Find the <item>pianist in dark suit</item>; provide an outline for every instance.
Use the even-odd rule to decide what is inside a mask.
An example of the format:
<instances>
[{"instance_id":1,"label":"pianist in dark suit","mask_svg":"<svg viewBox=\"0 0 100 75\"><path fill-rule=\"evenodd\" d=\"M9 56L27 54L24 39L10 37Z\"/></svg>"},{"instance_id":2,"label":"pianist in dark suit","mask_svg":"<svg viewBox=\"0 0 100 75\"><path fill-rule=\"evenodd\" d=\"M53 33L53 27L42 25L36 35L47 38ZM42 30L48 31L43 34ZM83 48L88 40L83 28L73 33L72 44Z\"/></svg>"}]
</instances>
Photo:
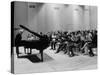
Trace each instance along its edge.
<instances>
[{"instance_id":1,"label":"pianist in dark suit","mask_svg":"<svg viewBox=\"0 0 100 75\"><path fill-rule=\"evenodd\" d=\"M22 38L22 34L24 30L22 29L21 28L18 32L17 36L16 34L15 43L17 56L18 58L19 53L19 49L18 48L21 42Z\"/></svg>"}]
</instances>

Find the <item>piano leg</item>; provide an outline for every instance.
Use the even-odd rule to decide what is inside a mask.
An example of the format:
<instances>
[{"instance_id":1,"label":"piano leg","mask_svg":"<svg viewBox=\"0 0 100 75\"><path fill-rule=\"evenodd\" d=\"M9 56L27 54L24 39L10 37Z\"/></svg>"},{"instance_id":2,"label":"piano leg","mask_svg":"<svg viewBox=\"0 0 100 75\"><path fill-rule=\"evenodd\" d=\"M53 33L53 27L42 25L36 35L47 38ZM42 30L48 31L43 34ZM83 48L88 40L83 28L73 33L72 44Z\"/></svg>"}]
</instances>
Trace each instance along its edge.
<instances>
[{"instance_id":1,"label":"piano leg","mask_svg":"<svg viewBox=\"0 0 100 75\"><path fill-rule=\"evenodd\" d=\"M43 50L40 50L41 56L41 60L43 63Z\"/></svg>"},{"instance_id":2,"label":"piano leg","mask_svg":"<svg viewBox=\"0 0 100 75\"><path fill-rule=\"evenodd\" d=\"M30 54L32 54L32 48L30 48Z\"/></svg>"},{"instance_id":3,"label":"piano leg","mask_svg":"<svg viewBox=\"0 0 100 75\"><path fill-rule=\"evenodd\" d=\"M16 46L16 50L17 58L19 57L19 46Z\"/></svg>"}]
</instances>

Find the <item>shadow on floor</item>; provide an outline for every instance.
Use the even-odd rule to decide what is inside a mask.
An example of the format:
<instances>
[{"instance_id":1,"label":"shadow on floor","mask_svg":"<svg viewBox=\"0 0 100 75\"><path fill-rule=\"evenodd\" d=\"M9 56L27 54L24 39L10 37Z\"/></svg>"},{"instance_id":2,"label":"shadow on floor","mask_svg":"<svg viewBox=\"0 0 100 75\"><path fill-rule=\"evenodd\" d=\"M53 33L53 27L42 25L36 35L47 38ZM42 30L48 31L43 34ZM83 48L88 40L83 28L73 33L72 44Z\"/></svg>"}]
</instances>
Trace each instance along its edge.
<instances>
[{"instance_id":1,"label":"shadow on floor","mask_svg":"<svg viewBox=\"0 0 100 75\"><path fill-rule=\"evenodd\" d=\"M17 57L19 58L26 58L32 62L33 63L41 62L40 58L39 57L38 58L36 54L33 54L29 55L25 55Z\"/></svg>"},{"instance_id":2,"label":"shadow on floor","mask_svg":"<svg viewBox=\"0 0 100 75\"><path fill-rule=\"evenodd\" d=\"M33 63L36 63L41 62L41 58L39 58L39 55L41 57L40 54L31 54L27 55L20 56L17 58L26 58ZM43 56L43 62L46 62L54 60L53 59L53 58L44 53Z\"/></svg>"}]
</instances>

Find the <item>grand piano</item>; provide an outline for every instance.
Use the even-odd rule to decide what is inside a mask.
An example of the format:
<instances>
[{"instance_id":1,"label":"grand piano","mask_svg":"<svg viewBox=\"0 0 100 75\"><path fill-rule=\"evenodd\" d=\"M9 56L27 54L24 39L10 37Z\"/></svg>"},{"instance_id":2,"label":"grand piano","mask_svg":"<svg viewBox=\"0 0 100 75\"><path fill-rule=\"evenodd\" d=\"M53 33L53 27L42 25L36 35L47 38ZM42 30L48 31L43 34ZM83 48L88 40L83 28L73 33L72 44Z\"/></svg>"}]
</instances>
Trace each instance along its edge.
<instances>
[{"instance_id":1,"label":"grand piano","mask_svg":"<svg viewBox=\"0 0 100 75\"><path fill-rule=\"evenodd\" d=\"M39 50L39 51L41 55L41 61L43 61L43 50L47 48L49 45L50 41L47 35L41 35L31 30L23 25L19 25L20 27L29 32L33 34L38 37L39 37L39 40L34 40L30 41L26 40L20 40L20 42L14 45L18 48L15 49L19 50L18 47L20 46L24 46L24 48L36 49Z\"/></svg>"}]
</instances>

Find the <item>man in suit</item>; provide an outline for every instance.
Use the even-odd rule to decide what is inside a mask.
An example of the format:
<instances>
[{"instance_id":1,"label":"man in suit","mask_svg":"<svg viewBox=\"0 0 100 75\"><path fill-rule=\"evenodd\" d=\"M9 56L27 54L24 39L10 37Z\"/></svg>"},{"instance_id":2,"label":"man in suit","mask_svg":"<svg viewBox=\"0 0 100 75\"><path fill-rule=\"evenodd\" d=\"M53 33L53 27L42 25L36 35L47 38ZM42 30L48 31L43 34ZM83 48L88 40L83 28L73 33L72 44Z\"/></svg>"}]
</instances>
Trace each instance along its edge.
<instances>
[{"instance_id":1,"label":"man in suit","mask_svg":"<svg viewBox=\"0 0 100 75\"><path fill-rule=\"evenodd\" d=\"M15 43L17 56L17 58L20 53L19 52L19 48L22 38L23 29L19 29L17 36L16 34Z\"/></svg>"}]
</instances>

